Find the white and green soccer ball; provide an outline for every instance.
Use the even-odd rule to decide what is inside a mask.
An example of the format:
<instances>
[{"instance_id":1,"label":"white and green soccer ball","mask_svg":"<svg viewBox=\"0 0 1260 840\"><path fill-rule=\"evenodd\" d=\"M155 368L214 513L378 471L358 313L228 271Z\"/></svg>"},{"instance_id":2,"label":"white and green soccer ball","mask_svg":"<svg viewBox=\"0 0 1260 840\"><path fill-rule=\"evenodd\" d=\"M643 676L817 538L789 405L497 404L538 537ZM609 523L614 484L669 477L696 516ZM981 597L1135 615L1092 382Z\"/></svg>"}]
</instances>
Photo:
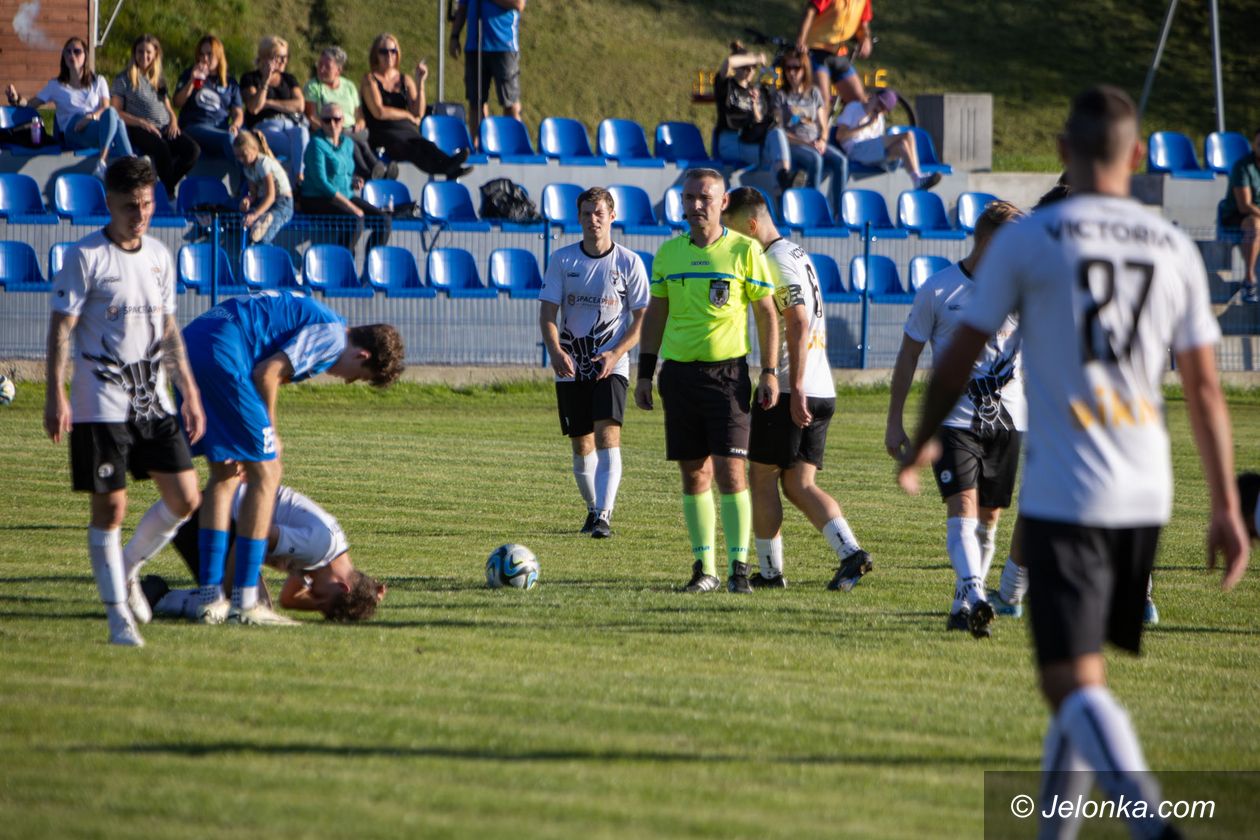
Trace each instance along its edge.
<instances>
[{"instance_id":1,"label":"white and green soccer ball","mask_svg":"<svg viewBox=\"0 0 1260 840\"><path fill-rule=\"evenodd\" d=\"M536 585L540 570L539 562L533 552L526 547L518 544L505 544L495 549L489 556L486 562L486 580L489 587L495 589L506 587L528 590Z\"/></svg>"},{"instance_id":2,"label":"white and green soccer ball","mask_svg":"<svg viewBox=\"0 0 1260 840\"><path fill-rule=\"evenodd\" d=\"M6 406L12 403L16 394L16 387L14 381L6 376L0 374L0 406Z\"/></svg>"}]
</instances>

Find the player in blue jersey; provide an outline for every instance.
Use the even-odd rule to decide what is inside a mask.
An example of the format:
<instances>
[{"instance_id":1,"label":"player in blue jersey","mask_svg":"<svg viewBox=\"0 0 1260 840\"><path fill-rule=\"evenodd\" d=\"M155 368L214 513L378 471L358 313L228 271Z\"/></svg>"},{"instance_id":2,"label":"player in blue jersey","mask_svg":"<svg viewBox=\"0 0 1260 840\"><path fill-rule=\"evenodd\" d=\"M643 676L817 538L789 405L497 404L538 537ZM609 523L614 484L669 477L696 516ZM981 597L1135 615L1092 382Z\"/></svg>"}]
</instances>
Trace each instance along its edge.
<instances>
[{"instance_id":1,"label":"player in blue jersey","mask_svg":"<svg viewBox=\"0 0 1260 840\"><path fill-rule=\"evenodd\" d=\"M200 623L293 624L258 602L259 573L266 554L268 530L282 473L280 462L281 444L275 430L275 409L279 386L327 373L349 382L366 380L381 388L394 382L403 370L403 344L395 327L384 324L348 328L338 314L310 297L288 292L272 292L228 300L195 319L183 330L191 367L202 394L208 432L191 450L210 461L210 479L204 491L199 520L200 591L197 619ZM244 470L248 486L237 517L236 559L231 606L224 597L222 586L233 502L239 482L238 463Z\"/></svg>"}]
</instances>

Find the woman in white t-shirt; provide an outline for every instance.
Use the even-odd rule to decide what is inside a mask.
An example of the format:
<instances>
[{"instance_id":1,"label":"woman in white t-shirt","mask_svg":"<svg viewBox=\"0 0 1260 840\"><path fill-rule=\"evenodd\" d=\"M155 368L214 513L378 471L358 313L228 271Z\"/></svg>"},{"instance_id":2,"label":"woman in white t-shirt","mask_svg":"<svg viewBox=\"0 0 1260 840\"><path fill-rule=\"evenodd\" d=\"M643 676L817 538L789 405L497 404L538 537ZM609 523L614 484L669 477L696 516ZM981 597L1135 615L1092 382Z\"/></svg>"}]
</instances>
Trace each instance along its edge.
<instances>
[{"instance_id":1,"label":"woman in white t-shirt","mask_svg":"<svg viewBox=\"0 0 1260 840\"><path fill-rule=\"evenodd\" d=\"M133 152L123 124L116 110L110 107L110 92L105 79L94 72L88 59L85 41L73 36L65 43L61 55L59 77L49 81L36 96L24 101L11 84L6 93L10 104L38 108L46 103L54 105L56 125L62 143L72 149L100 147L100 155L95 171L96 176L103 178L107 159L112 151L114 157L131 157Z\"/></svg>"},{"instance_id":2,"label":"woman in white t-shirt","mask_svg":"<svg viewBox=\"0 0 1260 840\"><path fill-rule=\"evenodd\" d=\"M850 161L878 168L893 169L904 163L916 189L930 189L942 179L939 173L923 174L919 166L917 151L913 136L909 132L890 135L885 133L885 114L897 106L897 93L890 88L870 94L865 101L856 100L846 105L833 124L831 141L841 148Z\"/></svg>"}]
</instances>

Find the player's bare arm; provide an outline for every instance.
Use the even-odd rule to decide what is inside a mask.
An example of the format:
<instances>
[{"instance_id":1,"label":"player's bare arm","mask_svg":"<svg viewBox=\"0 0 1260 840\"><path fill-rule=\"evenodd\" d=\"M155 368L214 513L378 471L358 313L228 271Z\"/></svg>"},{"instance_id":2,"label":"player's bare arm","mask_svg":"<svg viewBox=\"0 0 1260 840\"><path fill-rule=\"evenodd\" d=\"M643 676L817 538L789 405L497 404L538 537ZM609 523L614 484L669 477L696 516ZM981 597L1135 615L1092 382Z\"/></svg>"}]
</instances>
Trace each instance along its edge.
<instances>
[{"instance_id":1,"label":"player's bare arm","mask_svg":"<svg viewBox=\"0 0 1260 840\"><path fill-rule=\"evenodd\" d=\"M756 387L755 398L764 409L772 408L777 403L779 394L779 383L777 378L778 356L778 315L772 296L767 296L753 302L752 306L757 328L761 357L762 371Z\"/></svg>"},{"instance_id":2,"label":"player's bare arm","mask_svg":"<svg viewBox=\"0 0 1260 840\"><path fill-rule=\"evenodd\" d=\"M652 382L656 360L669 312L668 298L653 297L649 302L642 321L640 356L640 371L635 388L635 403L638 408L649 411L653 409ZM644 369L648 361L654 370L648 371Z\"/></svg>"},{"instance_id":3,"label":"player's bare arm","mask_svg":"<svg viewBox=\"0 0 1260 840\"><path fill-rule=\"evenodd\" d=\"M808 400L805 383L805 372L809 338L808 327L808 316L803 303L789 305L780 315L784 319L791 376L790 389L790 412L794 423L801 428L807 427L812 421L812 415L808 408Z\"/></svg>"},{"instance_id":4,"label":"player's bare arm","mask_svg":"<svg viewBox=\"0 0 1260 840\"><path fill-rule=\"evenodd\" d=\"M916 341L903 333L901 343L892 376L890 388L890 399L886 423L885 446L889 455L895 459L901 459L910 442L904 428L904 406L925 343Z\"/></svg>"},{"instance_id":5,"label":"player's bare arm","mask_svg":"<svg viewBox=\"0 0 1260 840\"><path fill-rule=\"evenodd\" d=\"M1190 422L1210 492L1211 514L1207 536L1207 564L1209 569L1216 568L1218 552L1224 560L1224 575L1221 587L1228 591L1240 581L1248 565L1249 541L1246 528L1241 517L1235 480L1232 435L1227 405L1220 387L1213 345L1206 345L1177 353L1177 365L1181 375Z\"/></svg>"},{"instance_id":6,"label":"player's bare arm","mask_svg":"<svg viewBox=\"0 0 1260 840\"><path fill-rule=\"evenodd\" d=\"M284 351L279 351L258 363L253 370L252 377L255 386L263 400L272 426L275 439L277 455L282 451L276 418L276 403L280 386L291 380L294 371L291 363Z\"/></svg>"},{"instance_id":7,"label":"player's bare arm","mask_svg":"<svg viewBox=\"0 0 1260 840\"><path fill-rule=\"evenodd\" d=\"M170 380L180 392L183 398L181 409L185 430L191 443L195 443L203 436L205 429L205 418L201 403L199 392L189 366L185 347L175 317L169 314L164 321L164 332L161 343L162 349L162 362Z\"/></svg>"},{"instance_id":8,"label":"player's bare arm","mask_svg":"<svg viewBox=\"0 0 1260 840\"><path fill-rule=\"evenodd\" d=\"M614 347L595 356L594 361L599 365L599 373L596 379L605 379L613 373L619 360L637 344L640 338L645 309L631 311L631 321L622 339Z\"/></svg>"},{"instance_id":9,"label":"player's bare arm","mask_svg":"<svg viewBox=\"0 0 1260 840\"><path fill-rule=\"evenodd\" d=\"M559 331L557 325L557 319L559 312L559 305L549 301L542 301L540 306L539 323L544 344L551 358L551 364L557 376L566 378L575 376L575 369L572 357L564 351L559 341Z\"/></svg>"},{"instance_id":10,"label":"player's bare arm","mask_svg":"<svg viewBox=\"0 0 1260 840\"><path fill-rule=\"evenodd\" d=\"M71 336L79 318L60 312L52 312L50 319L46 348L46 394L44 418L45 431L54 443L60 443L63 435L69 432L72 422L71 411L65 388L65 368L70 355Z\"/></svg>"}]
</instances>

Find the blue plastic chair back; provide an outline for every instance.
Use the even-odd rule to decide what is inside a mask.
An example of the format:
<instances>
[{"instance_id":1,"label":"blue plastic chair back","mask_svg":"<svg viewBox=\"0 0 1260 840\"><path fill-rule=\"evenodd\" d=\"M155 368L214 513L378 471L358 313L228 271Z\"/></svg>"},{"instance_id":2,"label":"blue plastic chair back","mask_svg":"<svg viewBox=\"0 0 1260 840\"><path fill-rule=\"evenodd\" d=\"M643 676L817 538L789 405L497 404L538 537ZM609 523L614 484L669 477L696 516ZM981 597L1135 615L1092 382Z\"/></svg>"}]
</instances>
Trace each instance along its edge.
<instances>
[{"instance_id":1,"label":"blue plastic chair back","mask_svg":"<svg viewBox=\"0 0 1260 840\"><path fill-rule=\"evenodd\" d=\"M209 243L186 244L180 248L177 258L177 276L180 283L189 288L209 294L214 266L212 259L218 263L218 289L229 288L235 286L235 280L230 262L226 253L221 247L216 249Z\"/></svg>"},{"instance_id":2,"label":"blue plastic chair back","mask_svg":"<svg viewBox=\"0 0 1260 840\"><path fill-rule=\"evenodd\" d=\"M2 173L0 177L0 217L9 217L24 215L42 215L46 214L38 184L32 177L21 173Z\"/></svg>"},{"instance_id":3,"label":"blue plastic chair back","mask_svg":"<svg viewBox=\"0 0 1260 840\"><path fill-rule=\"evenodd\" d=\"M293 265L287 252L278 246L267 244L261 244L247 247L242 256L242 274L245 284L252 289L277 289L298 287Z\"/></svg>"},{"instance_id":4,"label":"blue plastic chair back","mask_svg":"<svg viewBox=\"0 0 1260 840\"><path fill-rule=\"evenodd\" d=\"M870 275L868 279L864 257L859 255L852 258L849 265L850 285L854 291L860 292L867 288L869 278L869 295L874 296L905 296L906 292L901 283L896 266L892 259L883 255L870 255Z\"/></svg>"},{"instance_id":5,"label":"blue plastic chair back","mask_svg":"<svg viewBox=\"0 0 1260 840\"><path fill-rule=\"evenodd\" d=\"M30 244L20 241L0 241L0 286L12 291L19 287L43 284L46 282L40 269L36 252Z\"/></svg>"},{"instance_id":6,"label":"blue plastic chair back","mask_svg":"<svg viewBox=\"0 0 1260 840\"><path fill-rule=\"evenodd\" d=\"M190 215L196 207L212 206L229 211L235 210L236 206L231 197L227 188L221 180L203 176L187 176L180 183L177 189L176 209L181 214Z\"/></svg>"},{"instance_id":7,"label":"blue plastic chair back","mask_svg":"<svg viewBox=\"0 0 1260 840\"><path fill-rule=\"evenodd\" d=\"M379 246L372 249L368 255L366 272L368 281L373 288L385 290L389 297L432 297L436 295L436 290L425 284L419 274L415 259L410 250L396 246Z\"/></svg>"},{"instance_id":8,"label":"blue plastic chair back","mask_svg":"<svg viewBox=\"0 0 1260 840\"><path fill-rule=\"evenodd\" d=\"M154 212L155 216L160 216L169 217L179 215L167 194L165 187L159 182L153 186Z\"/></svg>"},{"instance_id":9,"label":"blue plastic chair back","mask_svg":"<svg viewBox=\"0 0 1260 840\"><path fill-rule=\"evenodd\" d=\"M585 127L582 123L575 119L558 117L547 117L542 120L539 129L539 151L549 158L590 158L594 156Z\"/></svg>"},{"instance_id":10,"label":"blue plastic chair back","mask_svg":"<svg viewBox=\"0 0 1260 840\"><path fill-rule=\"evenodd\" d=\"M599 123L597 139L599 152L607 158L615 160L643 159L651 157L644 130L638 123L627 119L607 118Z\"/></svg>"},{"instance_id":11,"label":"blue plastic chair back","mask_svg":"<svg viewBox=\"0 0 1260 840\"><path fill-rule=\"evenodd\" d=\"M542 286L542 278L537 261L533 253L525 249L513 248L505 248L492 251L489 260L489 276L491 285L497 289L507 291L514 297L536 298Z\"/></svg>"},{"instance_id":12,"label":"blue plastic chair back","mask_svg":"<svg viewBox=\"0 0 1260 840\"><path fill-rule=\"evenodd\" d=\"M497 290L485 286L478 271L475 260L469 252L459 248L435 248L429 251L427 262L427 274L429 285L439 290L444 290L452 297L497 297Z\"/></svg>"},{"instance_id":13,"label":"blue plastic chair back","mask_svg":"<svg viewBox=\"0 0 1260 840\"><path fill-rule=\"evenodd\" d=\"M942 174L953 174L952 166L942 163L939 158L930 134L923 127L913 126L891 126L886 132L891 135L909 133L913 135L921 171L925 173L938 172Z\"/></svg>"},{"instance_id":14,"label":"blue plastic chair back","mask_svg":"<svg viewBox=\"0 0 1260 840\"><path fill-rule=\"evenodd\" d=\"M0 129L11 129L26 125L39 118L38 110L25 106L2 106L0 110Z\"/></svg>"},{"instance_id":15,"label":"blue plastic chair back","mask_svg":"<svg viewBox=\"0 0 1260 840\"><path fill-rule=\"evenodd\" d=\"M108 216L104 186L100 180L90 175L70 173L58 176L54 186L54 206L59 216L74 219L79 219L92 216Z\"/></svg>"},{"instance_id":16,"label":"blue plastic chair back","mask_svg":"<svg viewBox=\"0 0 1260 840\"><path fill-rule=\"evenodd\" d=\"M306 284L313 288L322 290L326 295L337 296L353 296L372 297L373 289L363 287L357 274L353 253L345 247L335 244L317 244L308 248L303 257L303 274Z\"/></svg>"},{"instance_id":17,"label":"blue plastic chair back","mask_svg":"<svg viewBox=\"0 0 1260 840\"><path fill-rule=\"evenodd\" d=\"M491 116L482 120L480 125L481 150L491 157L533 158L537 156L530 141L525 125L518 119L507 116Z\"/></svg>"},{"instance_id":18,"label":"blue plastic chair back","mask_svg":"<svg viewBox=\"0 0 1260 840\"><path fill-rule=\"evenodd\" d=\"M66 252L76 243L70 242L62 242L53 244L50 248L48 259L48 277L51 281L61 269L64 263Z\"/></svg>"},{"instance_id":19,"label":"blue plastic chair back","mask_svg":"<svg viewBox=\"0 0 1260 840\"><path fill-rule=\"evenodd\" d=\"M934 255L917 255L912 258L909 265L909 271L911 290L917 292L931 276L951 266L952 262L946 257Z\"/></svg>"},{"instance_id":20,"label":"blue plastic chair back","mask_svg":"<svg viewBox=\"0 0 1260 840\"><path fill-rule=\"evenodd\" d=\"M829 302L842 301L851 296L845 286L839 267L834 258L826 254L810 253L809 257L814 266L820 290L824 300Z\"/></svg>"},{"instance_id":21,"label":"blue plastic chair back","mask_svg":"<svg viewBox=\"0 0 1260 840\"><path fill-rule=\"evenodd\" d=\"M999 200L994 195L983 192L965 192L958 197L956 210L959 228L969 233L974 233L976 223L989 203Z\"/></svg>"},{"instance_id":22,"label":"blue plastic chair back","mask_svg":"<svg viewBox=\"0 0 1260 840\"><path fill-rule=\"evenodd\" d=\"M473 149L472 140L465 123L457 118L449 116L437 116L431 115L423 118L420 129L421 135L436 145L448 155L452 155L461 149Z\"/></svg>"},{"instance_id":23,"label":"blue plastic chair back","mask_svg":"<svg viewBox=\"0 0 1260 840\"><path fill-rule=\"evenodd\" d=\"M825 197L815 188L789 188L783 195L783 218L789 228L801 230L808 228L827 228L836 227Z\"/></svg>"},{"instance_id":24,"label":"blue plastic chair back","mask_svg":"<svg viewBox=\"0 0 1260 840\"><path fill-rule=\"evenodd\" d=\"M475 223L479 222L468 188L456 181L431 181L425 184L422 193L422 207L425 217L431 221L445 224L458 223Z\"/></svg>"},{"instance_id":25,"label":"blue plastic chair back","mask_svg":"<svg viewBox=\"0 0 1260 840\"><path fill-rule=\"evenodd\" d=\"M654 260L654 253L639 250L635 252L643 262L646 273L650 281Z\"/></svg>"},{"instance_id":26,"label":"blue plastic chair back","mask_svg":"<svg viewBox=\"0 0 1260 840\"><path fill-rule=\"evenodd\" d=\"M1228 174L1237 160L1251 153L1251 144L1244 134L1233 131L1213 132L1207 135L1204 144L1204 159L1207 167L1214 172Z\"/></svg>"},{"instance_id":27,"label":"blue plastic chair back","mask_svg":"<svg viewBox=\"0 0 1260 840\"><path fill-rule=\"evenodd\" d=\"M645 190L640 187L631 185L612 185L607 188L613 199L615 205L616 219L615 226L657 226L651 200Z\"/></svg>"},{"instance_id":28,"label":"blue plastic chair back","mask_svg":"<svg viewBox=\"0 0 1260 840\"><path fill-rule=\"evenodd\" d=\"M663 207L664 223L676 229L686 228L688 224L685 218L682 200L682 187L678 184L667 189L664 198Z\"/></svg>"},{"instance_id":29,"label":"blue plastic chair back","mask_svg":"<svg viewBox=\"0 0 1260 840\"><path fill-rule=\"evenodd\" d=\"M703 138L697 126L688 122L669 121L658 124L655 130L655 156L670 162L690 162L707 161L709 157Z\"/></svg>"},{"instance_id":30,"label":"blue plastic chair back","mask_svg":"<svg viewBox=\"0 0 1260 840\"><path fill-rule=\"evenodd\" d=\"M936 231L949 231L951 228L942 199L935 193L924 190L904 191L899 195L897 205L899 226L915 232Z\"/></svg>"},{"instance_id":31,"label":"blue plastic chair back","mask_svg":"<svg viewBox=\"0 0 1260 840\"><path fill-rule=\"evenodd\" d=\"M569 232L580 229L578 216L577 199L584 190L581 186L568 183L552 183L545 186L542 193L542 214L552 224L562 225Z\"/></svg>"},{"instance_id":32,"label":"blue plastic chair back","mask_svg":"<svg viewBox=\"0 0 1260 840\"><path fill-rule=\"evenodd\" d=\"M1179 132L1171 131L1158 131L1151 134L1148 143L1148 173L1164 173L1179 177L1202 178L1213 178L1213 173L1201 169L1195 154L1193 145L1187 136Z\"/></svg>"},{"instance_id":33,"label":"blue plastic chair back","mask_svg":"<svg viewBox=\"0 0 1260 840\"><path fill-rule=\"evenodd\" d=\"M893 227L884 198L880 193L863 189L846 189L841 196L841 217L844 224L852 230L861 232L865 223L869 221L873 227L887 229Z\"/></svg>"},{"instance_id":34,"label":"blue plastic chair back","mask_svg":"<svg viewBox=\"0 0 1260 840\"><path fill-rule=\"evenodd\" d=\"M362 194L362 199L372 206L383 210L388 209L391 197L395 206L400 208L413 201L408 187L400 181L388 179L374 179L366 182L363 187Z\"/></svg>"}]
</instances>

